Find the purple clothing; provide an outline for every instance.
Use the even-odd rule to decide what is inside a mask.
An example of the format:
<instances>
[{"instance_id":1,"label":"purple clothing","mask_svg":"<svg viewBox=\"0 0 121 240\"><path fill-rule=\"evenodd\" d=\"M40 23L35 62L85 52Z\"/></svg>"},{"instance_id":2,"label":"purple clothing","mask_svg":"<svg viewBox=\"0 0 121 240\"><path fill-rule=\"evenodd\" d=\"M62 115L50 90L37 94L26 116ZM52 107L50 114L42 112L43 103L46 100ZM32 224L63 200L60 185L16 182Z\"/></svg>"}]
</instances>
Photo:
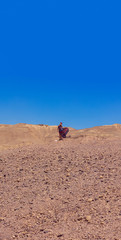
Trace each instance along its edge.
<instances>
[{"instance_id":1,"label":"purple clothing","mask_svg":"<svg viewBox=\"0 0 121 240\"><path fill-rule=\"evenodd\" d=\"M63 129L62 125L60 125L58 126L59 132L59 133L63 131Z\"/></svg>"},{"instance_id":2,"label":"purple clothing","mask_svg":"<svg viewBox=\"0 0 121 240\"><path fill-rule=\"evenodd\" d=\"M67 127L63 128L62 125L59 125L58 127L59 131L59 134L64 138L66 138L66 136L69 131L69 129Z\"/></svg>"}]
</instances>

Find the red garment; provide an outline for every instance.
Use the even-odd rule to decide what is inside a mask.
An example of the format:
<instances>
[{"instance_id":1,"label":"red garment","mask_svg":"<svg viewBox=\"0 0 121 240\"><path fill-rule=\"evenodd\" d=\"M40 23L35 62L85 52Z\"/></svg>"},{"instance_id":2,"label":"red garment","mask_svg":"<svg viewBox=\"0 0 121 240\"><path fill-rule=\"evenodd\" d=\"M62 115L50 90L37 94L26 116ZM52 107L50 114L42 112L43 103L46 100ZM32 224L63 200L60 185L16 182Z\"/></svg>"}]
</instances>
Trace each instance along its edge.
<instances>
[{"instance_id":1,"label":"red garment","mask_svg":"<svg viewBox=\"0 0 121 240\"><path fill-rule=\"evenodd\" d=\"M63 128L62 125L60 125L58 126L59 132L59 134L64 138L66 138L66 136L69 131L70 130L66 127Z\"/></svg>"}]
</instances>

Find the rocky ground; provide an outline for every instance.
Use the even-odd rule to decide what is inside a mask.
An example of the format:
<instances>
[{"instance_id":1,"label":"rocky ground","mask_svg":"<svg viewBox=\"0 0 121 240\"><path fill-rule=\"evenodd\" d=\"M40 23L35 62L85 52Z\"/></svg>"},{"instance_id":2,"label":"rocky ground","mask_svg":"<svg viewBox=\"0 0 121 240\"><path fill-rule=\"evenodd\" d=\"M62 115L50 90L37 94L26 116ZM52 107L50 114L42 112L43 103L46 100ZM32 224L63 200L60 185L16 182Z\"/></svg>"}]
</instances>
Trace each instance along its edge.
<instances>
[{"instance_id":1,"label":"rocky ground","mask_svg":"<svg viewBox=\"0 0 121 240\"><path fill-rule=\"evenodd\" d=\"M92 140L85 142L74 139L66 139L63 141L55 141L48 145L32 145L14 149L6 150L0 152L0 240L8 240L12 239L21 240L21 239L28 240L81 240L85 239L94 240L121 240L121 140L117 139L108 140Z\"/></svg>"}]
</instances>

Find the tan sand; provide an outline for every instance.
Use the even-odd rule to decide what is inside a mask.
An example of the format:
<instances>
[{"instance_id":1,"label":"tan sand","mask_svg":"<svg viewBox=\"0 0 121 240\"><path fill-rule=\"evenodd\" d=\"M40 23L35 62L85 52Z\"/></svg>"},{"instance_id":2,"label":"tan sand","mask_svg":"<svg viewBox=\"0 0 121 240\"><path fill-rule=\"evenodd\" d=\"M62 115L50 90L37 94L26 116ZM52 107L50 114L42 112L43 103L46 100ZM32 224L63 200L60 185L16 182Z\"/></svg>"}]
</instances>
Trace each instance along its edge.
<instances>
[{"instance_id":1,"label":"tan sand","mask_svg":"<svg viewBox=\"0 0 121 240\"><path fill-rule=\"evenodd\" d=\"M57 126L39 125L24 124L8 125L2 125L1 123L0 128L0 149L14 148L16 147L28 145L33 144L49 144L56 140L58 140L58 135ZM71 135L72 140L73 139L80 139L88 141L88 140L93 139L121 138L121 125L119 124L113 124L115 125L107 126L103 126L78 130L72 129L74 128L69 128L70 131L68 135Z\"/></svg>"},{"instance_id":2,"label":"tan sand","mask_svg":"<svg viewBox=\"0 0 121 240\"><path fill-rule=\"evenodd\" d=\"M50 127L48 126L36 126L24 124L15 125L13 126L0 125L0 144L1 148L0 155L0 240L8 240L12 239L21 240L55 240L59 239L66 240L79 240L83 239L96 240L121 240L121 125L97 127L90 129L78 130L70 129L71 138L67 138L62 141L54 141L58 139L57 126Z\"/></svg>"}]
</instances>

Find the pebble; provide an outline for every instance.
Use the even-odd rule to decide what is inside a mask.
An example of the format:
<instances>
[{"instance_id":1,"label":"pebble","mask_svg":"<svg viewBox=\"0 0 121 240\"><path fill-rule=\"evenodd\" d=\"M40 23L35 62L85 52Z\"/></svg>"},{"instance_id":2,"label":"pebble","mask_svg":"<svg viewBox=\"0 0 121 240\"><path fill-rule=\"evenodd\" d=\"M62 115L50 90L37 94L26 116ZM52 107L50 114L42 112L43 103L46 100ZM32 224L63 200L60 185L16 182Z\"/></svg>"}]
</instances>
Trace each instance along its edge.
<instances>
[{"instance_id":1,"label":"pebble","mask_svg":"<svg viewBox=\"0 0 121 240\"><path fill-rule=\"evenodd\" d=\"M94 199L90 198L89 197L88 202L92 202L93 200Z\"/></svg>"},{"instance_id":2,"label":"pebble","mask_svg":"<svg viewBox=\"0 0 121 240\"><path fill-rule=\"evenodd\" d=\"M86 219L89 223L91 219L91 217L92 216L88 215L87 214Z\"/></svg>"}]
</instances>

